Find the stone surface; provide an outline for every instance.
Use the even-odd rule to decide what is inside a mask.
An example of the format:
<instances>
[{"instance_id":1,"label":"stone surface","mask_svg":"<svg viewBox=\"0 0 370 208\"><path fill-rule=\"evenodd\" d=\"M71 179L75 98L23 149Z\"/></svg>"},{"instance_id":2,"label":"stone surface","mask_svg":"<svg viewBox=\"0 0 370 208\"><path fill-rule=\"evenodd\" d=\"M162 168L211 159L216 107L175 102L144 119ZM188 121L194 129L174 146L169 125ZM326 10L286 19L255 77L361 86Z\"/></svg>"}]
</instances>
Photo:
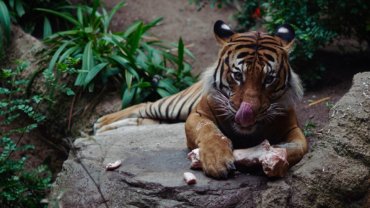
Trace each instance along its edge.
<instances>
[{"instance_id":1,"label":"stone surface","mask_svg":"<svg viewBox=\"0 0 370 208\"><path fill-rule=\"evenodd\" d=\"M60 202L66 207L138 207L334 207L369 207L370 170L369 157L369 131L370 101L369 96L370 72L355 75L353 88L332 108L330 123L321 137L315 139L309 152L302 161L292 168L286 177L278 179L269 179L262 175L239 173L232 179L218 181L206 177L199 171L189 170L190 162L186 158L187 153L183 123L175 124L127 127L110 131L96 137L76 139L75 145L78 149L77 157L71 153L54 185L51 197L56 196L64 192ZM189 171L197 176L197 184L189 186L183 180L183 173ZM106 171L104 167L107 163L122 160L122 166L113 171ZM97 188L89 177L87 171L94 178L106 200L105 205ZM87 170L86 172L76 158L80 158Z\"/></svg>"}]
</instances>

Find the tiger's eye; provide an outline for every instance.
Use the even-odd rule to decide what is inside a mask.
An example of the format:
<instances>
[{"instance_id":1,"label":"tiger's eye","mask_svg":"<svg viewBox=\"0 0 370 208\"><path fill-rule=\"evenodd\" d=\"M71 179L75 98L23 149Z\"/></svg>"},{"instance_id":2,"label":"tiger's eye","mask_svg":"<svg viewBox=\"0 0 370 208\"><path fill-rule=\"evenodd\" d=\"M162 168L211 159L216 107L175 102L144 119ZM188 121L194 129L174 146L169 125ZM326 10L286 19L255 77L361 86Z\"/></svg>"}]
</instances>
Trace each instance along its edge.
<instances>
[{"instance_id":1,"label":"tiger's eye","mask_svg":"<svg viewBox=\"0 0 370 208\"><path fill-rule=\"evenodd\" d=\"M234 72L233 75L234 75L234 79L237 81L242 81L243 80L243 76L241 72Z\"/></svg>"},{"instance_id":2,"label":"tiger's eye","mask_svg":"<svg viewBox=\"0 0 370 208\"><path fill-rule=\"evenodd\" d=\"M274 76L270 75L267 75L265 79L265 84L271 84L274 80Z\"/></svg>"}]
</instances>

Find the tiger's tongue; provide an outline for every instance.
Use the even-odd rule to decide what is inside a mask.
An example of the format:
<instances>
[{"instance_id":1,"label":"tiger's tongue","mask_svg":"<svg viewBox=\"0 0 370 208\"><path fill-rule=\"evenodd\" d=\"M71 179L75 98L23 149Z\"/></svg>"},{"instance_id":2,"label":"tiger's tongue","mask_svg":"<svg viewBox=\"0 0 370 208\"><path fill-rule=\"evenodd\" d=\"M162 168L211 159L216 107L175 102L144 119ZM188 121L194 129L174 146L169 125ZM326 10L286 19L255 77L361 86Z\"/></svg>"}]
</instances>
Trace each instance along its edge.
<instances>
[{"instance_id":1,"label":"tiger's tongue","mask_svg":"<svg viewBox=\"0 0 370 208\"><path fill-rule=\"evenodd\" d=\"M242 102L239 109L236 114L235 118L235 122L244 127L247 127L255 123L254 113L253 112L251 104L250 104L246 102Z\"/></svg>"}]
</instances>

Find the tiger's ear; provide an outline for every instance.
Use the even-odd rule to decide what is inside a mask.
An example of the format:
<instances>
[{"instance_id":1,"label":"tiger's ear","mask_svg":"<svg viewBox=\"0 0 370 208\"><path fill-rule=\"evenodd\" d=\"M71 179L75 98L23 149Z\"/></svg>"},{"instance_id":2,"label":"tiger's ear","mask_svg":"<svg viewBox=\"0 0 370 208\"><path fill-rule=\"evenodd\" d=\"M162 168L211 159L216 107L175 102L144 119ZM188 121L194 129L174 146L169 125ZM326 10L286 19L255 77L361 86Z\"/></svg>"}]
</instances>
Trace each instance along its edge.
<instances>
[{"instance_id":1,"label":"tiger's ear","mask_svg":"<svg viewBox=\"0 0 370 208\"><path fill-rule=\"evenodd\" d=\"M287 24L283 24L285 25L278 26L275 33L275 36L279 37L282 41L284 49L289 53L293 48L295 37L295 32L291 25Z\"/></svg>"},{"instance_id":2,"label":"tiger's ear","mask_svg":"<svg viewBox=\"0 0 370 208\"><path fill-rule=\"evenodd\" d=\"M221 44L223 44L229 41L231 37L234 33L230 28L230 27L223 22L224 21L219 20L215 22L214 27L214 33L218 42Z\"/></svg>"}]
</instances>

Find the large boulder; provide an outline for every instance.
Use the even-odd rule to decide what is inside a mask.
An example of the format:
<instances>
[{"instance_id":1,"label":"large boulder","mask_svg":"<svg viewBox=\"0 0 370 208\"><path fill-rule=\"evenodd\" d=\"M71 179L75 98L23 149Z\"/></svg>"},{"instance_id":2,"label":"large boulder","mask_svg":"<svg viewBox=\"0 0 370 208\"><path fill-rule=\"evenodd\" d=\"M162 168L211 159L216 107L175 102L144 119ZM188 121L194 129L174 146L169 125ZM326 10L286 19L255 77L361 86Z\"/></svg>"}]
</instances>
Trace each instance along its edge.
<instances>
[{"instance_id":1,"label":"large boulder","mask_svg":"<svg viewBox=\"0 0 370 208\"><path fill-rule=\"evenodd\" d=\"M204 176L202 172L189 170L190 162L186 159L187 151L185 141L184 124L155 125L134 127L126 127L110 131L102 135L79 139L75 141L76 151L72 151L53 187L51 198L59 196L57 200L65 207L223 207L370 207L369 195L370 181L369 145L370 89L370 71L355 75L352 89L332 108L330 123L321 137L314 139L312 147L303 160L291 169L286 177L278 179L269 179L262 175L239 173L233 178L226 180L214 180ZM194 185L186 185L182 178L183 172L191 171L197 176L198 182ZM118 169L111 171L106 171L104 167L107 163L122 159L122 164Z\"/></svg>"}]
</instances>

